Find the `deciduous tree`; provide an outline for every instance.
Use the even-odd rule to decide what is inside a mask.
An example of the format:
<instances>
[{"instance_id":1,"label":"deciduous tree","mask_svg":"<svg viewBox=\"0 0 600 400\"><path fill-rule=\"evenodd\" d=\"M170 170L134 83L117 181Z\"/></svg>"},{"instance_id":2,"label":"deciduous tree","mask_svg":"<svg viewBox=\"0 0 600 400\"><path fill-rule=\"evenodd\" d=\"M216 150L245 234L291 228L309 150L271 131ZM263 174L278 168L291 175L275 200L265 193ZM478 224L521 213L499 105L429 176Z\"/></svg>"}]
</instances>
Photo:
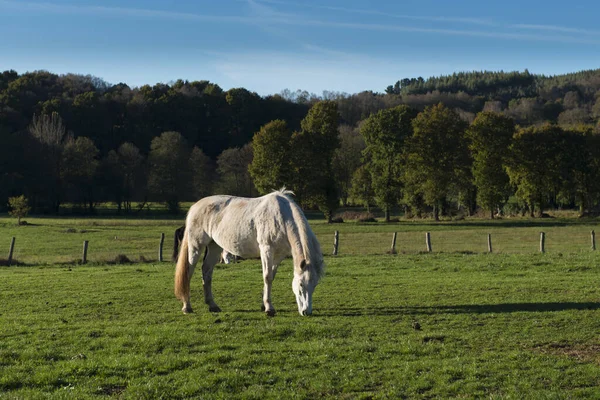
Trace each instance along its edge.
<instances>
[{"instance_id":1,"label":"deciduous tree","mask_svg":"<svg viewBox=\"0 0 600 400\"><path fill-rule=\"evenodd\" d=\"M27 198L23 195L12 197L8 198L9 212L10 215L17 218L17 224L21 226L21 219L27 216L30 210Z\"/></svg>"},{"instance_id":2,"label":"deciduous tree","mask_svg":"<svg viewBox=\"0 0 600 400\"><path fill-rule=\"evenodd\" d=\"M254 197L257 193L248 170L253 158L252 146L247 144L240 148L233 148L224 150L217 159L217 171L219 175L219 182L217 189L218 193L248 197Z\"/></svg>"},{"instance_id":3,"label":"deciduous tree","mask_svg":"<svg viewBox=\"0 0 600 400\"><path fill-rule=\"evenodd\" d=\"M371 173L372 185L377 202L381 208L385 210L385 220L389 222L391 208L397 205L402 195L402 183L401 179L403 171L403 149L405 142L413 133L412 122L416 115L416 111L406 106L399 106L391 109L382 110L368 118L361 127L361 133L365 140L366 146L364 153L367 170Z\"/></svg>"},{"instance_id":4,"label":"deciduous tree","mask_svg":"<svg viewBox=\"0 0 600 400\"><path fill-rule=\"evenodd\" d=\"M469 146L473 157L473 173L474 183L477 190L477 201L479 205L490 212L490 218L494 218L494 209L501 207L510 195L511 191L509 178L504 168L510 143L515 131L513 120L500 114L492 112L481 112L476 118L467 131L467 136L470 142Z\"/></svg>"},{"instance_id":5,"label":"deciduous tree","mask_svg":"<svg viewBox=\"0 0 600 400\"><path fill-rule=\"evenodd\" d=\"M326 218L331 221L334 212L339 206L339 193L337 189L332 168L332 161L334 153L340 144L338 133L339 116L336 103L332 101L322 101L313 106L301 123L301 131L294 134L292 138L292 144L293 152L292 163L295 175L293 187L302 202L315 204L324 213Z\"/></svg>"},{"instance_id":6,"label":"deciduous tree","mask_svg":"<svg viewBox=\"0 0 600 400\"><path fill-rule=\"evenodd\" d=\"M465 182L469 176L470 162L469 154L465 138L465 131L467 124L453 111L441 104L428 107L415 118L413 122L414 135L407 140L407 166L404 176L406 182L413 192L412 196L422 196L424 202L433 208L433 215L435 220L439 220L440 212L446 204L450 196L459 197L461 188L467 185Z\"/></svg>"},{"instance_id":7,"label":"deciduous tree","mask_svg":"<svg viewBox=\"0 0 600 400\"><path fill-rule=\"evenodd\" d=\"M292 151L291 142L292 134L286 122L282 120L274 120L265 125L254 135L252 143L253 153L253 158L249 167L249 171L255 186L261 194L265 194L282 187L292 188L293 182L292 159Z\"/></svg>"},{"instance_id":8,"label":"deciduous tree","mask_svg":"<svg viewBox=\"0 0 600 400\"><path fill-rule=\"evenodd\" d=\"M189 166L191 177L191 188L194 199L199 199L207 196L212 193L214 176L214 167L210 159L202 150L195 146L192 150L189 161Z\"/></svg>"},{"instance_id":9,"label":"deciduous tree","mask_svg":"<svg viewBox=\"0 0 600 400\"><path fill-rule=\"evenodd\" d=\"M70 194L71 199L82 204L90 211L94 211L95 195L94 188L97 169L99 165L99 151L92 140L86 137L77 137L79 138L69 140L65 146L62 155L60 177Z\"/></svg>"},{"instance_id":10,"label":"deciduous tree","mask_svg":"<svg viewBox=\"0 0 600 400\"><path fill-rule=\"evenodd\" d=\"M342 125L339 129L340 147L334 152L334 156L332 166L343 206L347 204L352 184L353 173L361 166L361 155L365 145L364 139L357 128L346 125Z\"/></svg>"},{"instance_id":11,"label":"deciduous tree","mask_svg":"<svg viewBox=\"0 0 600 400\"><path fill-rule=\"evenodd\" d=\"M189 191L190 183L188 166L188 162L190 155L190 150L186 141L179 132L169 131L162 134L152 140L150 152L148 158L149 167L148 188L158 199L166 202L168 209L172 212L177 212L179 209L179 202L186 198L191 197Z\"/></svg>"},{"instance_id":12,"label":"deciduous tree","mask_svg":"<svg viewBox=\"0 0 600 400\"><path fill-rule=\"evenodd\" d=\"M565 137L563 129L555 125L545 125L541 127L522 128L515 135L510 148L510 157L507 170L511 182L516 188L516 196L526 203L529 208L530 216L534 216L536 208L541 216L551 197L560 190L560 181L561 171L567 169L560 157L561 147Z\"/></svg>"}]
</instances>

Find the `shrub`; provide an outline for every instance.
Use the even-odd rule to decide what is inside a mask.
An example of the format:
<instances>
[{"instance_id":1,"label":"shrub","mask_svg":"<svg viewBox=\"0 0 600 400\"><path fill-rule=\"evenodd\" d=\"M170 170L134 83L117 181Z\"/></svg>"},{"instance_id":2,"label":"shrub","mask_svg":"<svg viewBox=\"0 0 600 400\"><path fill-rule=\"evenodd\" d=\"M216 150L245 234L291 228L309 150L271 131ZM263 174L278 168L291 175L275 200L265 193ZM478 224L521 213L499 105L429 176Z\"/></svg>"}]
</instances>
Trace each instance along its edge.
<instances>
[{"instance_id":1,"label":"shrub","mask_svg":"<svg viewBox=\"0 0 600 400\"><path fill-rule=\"evenodd\" d=\"M23 195L19 196L13 197L8 198L8 204L10 208L9 214L14 217L18 218L18 225L21 225L21 218L26 217L29 211L30 211L30 207L28 206L28 202L27 198Z\"/></svg>"}]
</instances>

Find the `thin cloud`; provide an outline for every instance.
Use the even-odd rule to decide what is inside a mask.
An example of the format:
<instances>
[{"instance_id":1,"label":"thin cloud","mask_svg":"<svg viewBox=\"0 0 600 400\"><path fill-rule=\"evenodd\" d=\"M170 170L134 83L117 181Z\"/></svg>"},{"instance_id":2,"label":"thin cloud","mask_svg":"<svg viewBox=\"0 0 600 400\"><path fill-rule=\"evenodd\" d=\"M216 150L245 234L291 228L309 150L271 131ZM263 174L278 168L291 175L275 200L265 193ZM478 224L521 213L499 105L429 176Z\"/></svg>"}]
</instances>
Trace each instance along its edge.
<instances>
[{"instance_id":1,"label":"thin cloud","mask_svg":"<svg viewBox=\"0 0 600 400\"><path fill-rule=\"evenodd\" d=\"M287 31L283 29L273 27L271 24L259 23L255 24L258 29L275 37L283 39L296 46L313 53L318 53L330 56L349 58L353 58L355 55L344 52L329 49L322 46L317 46L302 40L296 38ZM262 4L258 4L255 0L246 0L251 9L254 11L255 15L263 19L268 17L287 18L291 17L297 19L297 15L292 16L280 13L272 8Z\"/></svg>"},{"instance_id":2,"label":"thin cloud","mask_svg":"<svg viewBox=\"0 0 600 400\"><path fill-rule=\"evenodd\" d=\"M285 24L307 26L317 26L379 31L409 32L463 36L519 40L540 41L588 44L600 44L599 40L581 38L572 36L554 35L542 35L515 33L510 33L491 31L465 30L450 29L424 28L409 26L380 24L350 23L304 19L306 20L293 19L285 21Z\"/></svg>"},{"instance_id":3,"label":"thin cloud","mask_svg":"<svg viewBox=\"0 0 600 400\"><path fill-rule=\"evenodd\" d=\"M315 9L336 11L340 11L348 13L383 16L400 19L404 19L421 21L442 22L455 22L489 26L498 26L488 19L477 18L457 17L431 16L420 16L397 14L384 12L376 10L358 9L343 7L333 6L317 5L291 1L269 0L259 0L260 2L281 5L294 6Z\"/></svg>"},{"instance_id":4,"label":"thin cloud","mask_svg":"<svg viewBox=\"0 0 600 400\"><path fill-rule=\"evenodd\" d=\"M262 18L290 18L295 16L292 14L279 12L274 9L263 4L261 4L253 0L246 0L245 2L249 7L253 15L258 16Z\"/></svg>"},{"instance_id":5,"label":"thin cloud","mask_svg":"<svg viewBox=\"0 0 600 400\"><path fill-rule=\"evenodd\" d=\"M420 21L457 23L463 23L502 29L518 29L592 35L600 35L599 31L584 30L575 28L545 25L523 24L502 25L489 19L479 18L435 16L418 16L389 13L376 10L358 9L344 7L308 4L292 1L270 0L256 0L264 3L300 7L304 8L339 11L358 14L384 16L393 18ZM499 31L489 31L454 29L444 29L411 27L381 24L371 24L328 22L324 23L307 20L308 25L330 25L339 27L374 30L428 33L435 33L453 35L488 37L493 38L540 41L556 41L566 43L599 44L600 42L593 40L571 36L558 35L550 36L521 33L511 33ZM297 20L295 23L300 24Z\"/></svg>"},{"instance_id":6,"label":"thin cloud","mask_svg":"<svg viewBox=\"0 0 600 400\"><path fill-rule=\"evenodd\" d=\"M248 24L254 22L251 18L240 16L214 15L209 15L192 13L174 12L162 10L158 10L135 8L100 6L55 4L46 2L32 2L22 1L0 0L0 7L17 10L62 14L85 14L96 15L100 14L133 17L142 17L168 19L184 20L208 22L220 22L243 23Z\"/></svg>"},{"instance_id":7,"label":"thin cloud","mask_svg":"<svg viewBox=\"0 0 600 400\"><path fill-rule=\"evenodd\" d=\"M523 24L515 24L510 26L512 27L520 29L536 30L541 31L550 31L566 33L570 33L590 35L600 35L600 31L587 30L567 27L550 25L545 25Z\"/></svg>"},{"instance_id":8,"label":"thin cloud","mask_svg":"<svg viewBox=\"0 0 600 400\"><path fill-rule=\"evenodd\" d=\"M344 22L314 19L305 16L284 14L264 9L254 16L210 15L191 13L174 12L161 10L100 6L67 5L44 2L27 2L7 0L0 0L0 7L28 11L68 14L99 14L125 16L184 20L208 22L231 23L244 24L258 27L262 24L278 25L313 26L342 29L396 32L408 32L432 34L494 38L501 39L589 44L600 45L600 40L592 38L583 38L579 36L535 34L493 31L433 28L426 28L413 26ZM415 17L417 18L441 20L446 17ZM550 31L550 26L538 25L538 31L543 27ZM567 30L568 28L562 28L565 33L576 33ZM250 4L258 5L256 1L250 0ZM280 0L262 0L274 3ZM537 25L529 25L530 30ZM553 27L556 32L559 27ZM365 13L370 10L361 10ZM314 7L326 7L324 6L310 6ZM452 18L446 18L449 22Z\"/></svg>"}]
</instances>

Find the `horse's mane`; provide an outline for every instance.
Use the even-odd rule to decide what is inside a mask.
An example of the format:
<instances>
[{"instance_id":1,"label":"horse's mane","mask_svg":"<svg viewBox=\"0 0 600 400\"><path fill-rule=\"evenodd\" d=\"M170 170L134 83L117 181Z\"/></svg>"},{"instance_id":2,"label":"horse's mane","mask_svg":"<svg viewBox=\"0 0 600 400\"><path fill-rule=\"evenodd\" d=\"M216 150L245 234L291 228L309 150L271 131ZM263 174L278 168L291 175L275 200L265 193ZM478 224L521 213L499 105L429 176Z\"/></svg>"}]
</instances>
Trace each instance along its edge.
<instances>
[{"instance_id":1,"label":"horse's mane","mask_svg":"<svg viewBox=\"0 0 600 400\"><path fill-rule=\"evenodd\" d=\"M291 209L296 231L303 253L305 259L314 269L317 278L320 279L324 273L324 267L323 256L321 250L320 245L305 216L301 209L290 196L295 194L284 187L272 193L286 198ZM288 236L290 233L288 230Z\"/></svg>"}]
</instances>

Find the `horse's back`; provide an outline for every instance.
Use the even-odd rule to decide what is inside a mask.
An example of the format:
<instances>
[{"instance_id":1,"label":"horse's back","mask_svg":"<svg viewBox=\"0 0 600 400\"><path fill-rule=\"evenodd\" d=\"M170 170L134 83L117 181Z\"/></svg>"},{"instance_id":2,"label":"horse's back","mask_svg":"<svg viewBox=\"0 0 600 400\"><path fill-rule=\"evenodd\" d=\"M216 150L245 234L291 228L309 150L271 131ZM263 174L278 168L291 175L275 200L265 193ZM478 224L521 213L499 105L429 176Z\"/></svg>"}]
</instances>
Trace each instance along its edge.
<instances>
[{"instance_id":1,"label":"horse's back","mask_svg":"<svg viewBox=\"0 0 600 400\"><path fill-rule=\"evenodd\" d=\"M224 249L233 254L243 257L258 257L260 253L260 246L275 246L282 252L287 252L288 244L285 224L292 216L289 199L281 193L276 192L257 198L249 198L221 195L210 196L200 200L191 207L188 216L188 224L197 236L205 235Z\"/></svg>"},{"instance_id":2,"label":"horse's back","mask_svg":"<svg viewBox=\"0 0 600 400\"><path fill-rule=\"evenodd\" d=\"M241 257L256 257L260 255L256 239L256 231L253 217L252 208L248 206L254 199L222 195L216 195L201 199L190 208L187 219L191 226L191 233L196 237L201 237L203 242L213 241L228 252Z\"/></svg>"}]
</instances>

